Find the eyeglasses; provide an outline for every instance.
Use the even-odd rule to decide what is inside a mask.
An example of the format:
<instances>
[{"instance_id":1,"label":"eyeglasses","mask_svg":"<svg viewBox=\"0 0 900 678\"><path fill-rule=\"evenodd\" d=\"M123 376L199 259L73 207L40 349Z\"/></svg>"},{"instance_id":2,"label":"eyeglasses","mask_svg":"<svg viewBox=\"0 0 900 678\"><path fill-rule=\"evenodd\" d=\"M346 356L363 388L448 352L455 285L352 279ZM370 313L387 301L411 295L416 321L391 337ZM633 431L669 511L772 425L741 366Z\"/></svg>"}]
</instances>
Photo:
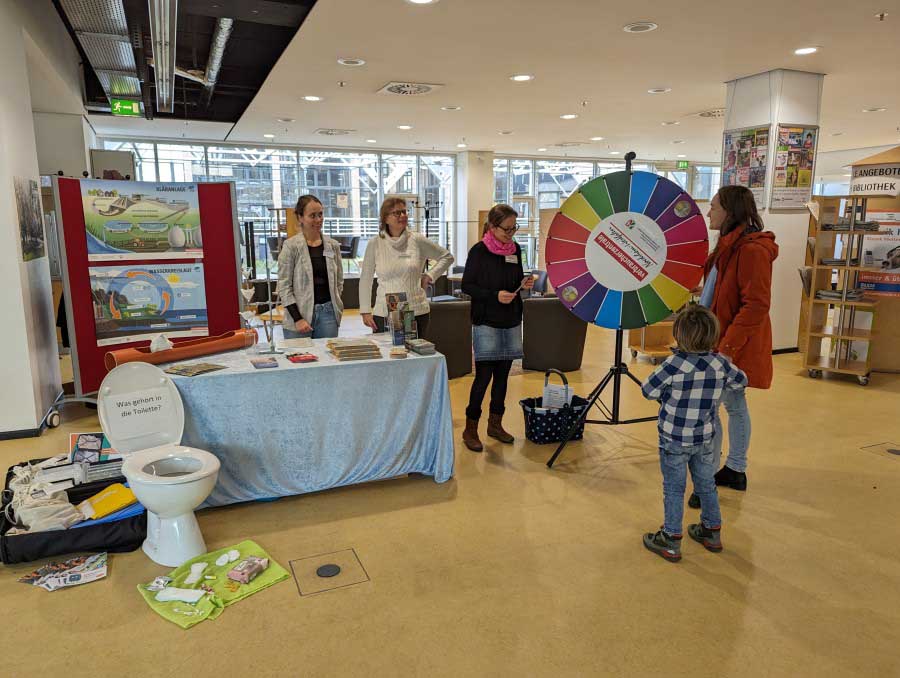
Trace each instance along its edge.
<instances>
[{"instance_id":1,"label":"eyeglasses","mask_svg":"<svg viewBox=\"0 0 900 678\"><path fill-rule=\"evenodd\" d=\"M504 228L500 226L496 226L496 228L508 234L512 234L516 232L519 228L518 225L515 225L509 228Z\"/></svg>"},{"instance_id":2,"label":"eyeglasses","mask_svg":"<svg viewBox=\"0 0 900 678\"><path fill-rule=\"evenodd\" d=\"M399 217L408 215L408 210L404 209L400 210L396 210L389 213L389 216Z\"/></svg>"}]
</instances>

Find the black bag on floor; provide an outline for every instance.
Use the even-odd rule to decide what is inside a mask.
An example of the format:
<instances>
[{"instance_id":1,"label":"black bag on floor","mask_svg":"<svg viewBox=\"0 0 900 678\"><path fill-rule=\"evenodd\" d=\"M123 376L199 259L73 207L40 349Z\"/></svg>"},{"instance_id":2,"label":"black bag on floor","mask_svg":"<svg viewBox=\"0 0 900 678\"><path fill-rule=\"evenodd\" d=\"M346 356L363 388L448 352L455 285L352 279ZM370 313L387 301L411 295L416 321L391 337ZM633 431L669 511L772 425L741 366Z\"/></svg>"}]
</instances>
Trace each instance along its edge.
<instances>
[{"instance_id":1,"label":"black bag on floor","mask_svg":"<svg viewBox=\"0 0 900 678\"><path fill-rule=\"evenodd\" d=\"M113 522L68 529L15 535L6 534L14 526L7 518L5 513L6 505L13 499L9 486L14 476L11 467L7 473L0 509L0 561L6 564L16 564L69 554L88 552L129 552L139 548L146 537L147 513ZM100 481L78 485L66 491L70 502L76 504L93 496L112 484L127 482L122 475ZM35 459L29 463L36 464L44 459Z\"/></svg>"},{"instance_id":2,"label":"black bag on floor","mask_svg":"<svg viewBox=\"0 0 900 678\"><path fill-rule=\"evenodd\" d=\"M570 403L561 408L548 409L542 406L543 397L533 398L527 398L520 401L525 420L526 439L537 444L561 443L572 426L583 412L588 403L581 397L573 395ZM548 370L545 374L545 385L547 384L551 373L558 374L562 379L564 385L568 390L568 381L564 374L557 370ZM584 431L584 418L580 423L570 440L582 440Z\"/></svg>"}]
</instances>

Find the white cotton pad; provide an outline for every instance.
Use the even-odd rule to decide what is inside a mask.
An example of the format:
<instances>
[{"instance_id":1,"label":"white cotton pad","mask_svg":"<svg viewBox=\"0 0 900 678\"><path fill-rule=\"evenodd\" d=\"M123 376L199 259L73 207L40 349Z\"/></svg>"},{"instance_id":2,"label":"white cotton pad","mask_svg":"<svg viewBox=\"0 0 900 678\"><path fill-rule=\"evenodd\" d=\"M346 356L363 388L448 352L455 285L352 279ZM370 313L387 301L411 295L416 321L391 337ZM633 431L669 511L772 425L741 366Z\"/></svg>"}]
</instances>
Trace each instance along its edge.
<instances>
[{"instance_id":1,"label":"white cotton pad","mask_svg":"<svg viewBox=\"0 0 900 678\"><path fill-rule=\"evenodd\" d=\"M227 565L229 561L229 557L228 552L220 556L216 559L215 564L220 567Z\"/></svg>"},{"instance_id":2,"label":"white cotton pad","mask_svg":"<svg viewBox=\"0 0 900 678\"><path fill-rule=\"evenodd\" d=\"M204 590L183 589L172 587L167 587L156 594L155 599L159 602L167 602L176 601L194 604L198 602L205 594Z\"/></svg>"},{"instance_id":3,"label":"white cotton pad","mask_svg":"<svg viewBox=\"0 0 900 678\"><path fill-rule=\"evenodd\" d=\"M240 558L240 554L239 551L235 550L230 550L227 555L228 557L228 562L234 562Z\"/></svg>"},{"instance_id":4,"label":"white cotton pad","mask_svg":"<svg viewBox=\"0 0 900 678\"><path fill-rule=\"evenodd\" d=\"M184 583L187 585L192 585L199 582L203 572L207 568L207 563L203 562L191 564L191 574L186 578Z\"/></svg>"}]
</instances>

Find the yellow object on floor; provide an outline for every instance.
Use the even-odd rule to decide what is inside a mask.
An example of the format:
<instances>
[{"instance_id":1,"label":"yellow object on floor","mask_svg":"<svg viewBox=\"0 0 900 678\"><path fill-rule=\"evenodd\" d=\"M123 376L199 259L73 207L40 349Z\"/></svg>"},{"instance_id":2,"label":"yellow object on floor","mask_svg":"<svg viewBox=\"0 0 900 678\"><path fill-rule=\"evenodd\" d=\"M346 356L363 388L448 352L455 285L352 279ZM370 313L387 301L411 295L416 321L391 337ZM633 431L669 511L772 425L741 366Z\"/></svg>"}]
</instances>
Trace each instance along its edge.
<instances>
[{"instance_id":1,"label":"yellow object on floor","mask_svg":"<svg viewBox=\"0 0 900 678\"><path fill-rule=\"evenodd\" d=\"M99 519L128 506L136 502L136 498L132 490L120 483L115 483L92 497L78 504L77 508L87 519Z\"/></svg>"}]
</instances>

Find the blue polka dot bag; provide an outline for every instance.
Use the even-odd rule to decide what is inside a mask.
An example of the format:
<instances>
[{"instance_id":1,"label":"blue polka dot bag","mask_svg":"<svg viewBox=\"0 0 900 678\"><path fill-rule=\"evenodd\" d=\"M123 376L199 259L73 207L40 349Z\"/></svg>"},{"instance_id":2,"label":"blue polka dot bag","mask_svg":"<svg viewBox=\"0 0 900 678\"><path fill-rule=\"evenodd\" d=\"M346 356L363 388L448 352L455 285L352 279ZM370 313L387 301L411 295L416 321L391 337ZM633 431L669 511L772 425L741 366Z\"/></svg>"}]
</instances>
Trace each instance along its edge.
<instances>
[{"instance_id":1,"label":"blue polka dot bag","mask_svg":"<svg viewBox=\"0 0 900 678\"><path fill-rule=\"evenodd\" d=\"M533 443L540 444L558 443L563 441L572 426L584 411L588 404L586 400L576 395L569 396L569 387L567 379L563 373L552 368L545 373L545 386L547 386L551 374L556 374L561 377L566 394L565 400L571 402L560 407L549 408L543 406L543 397L521 399L520 404L524 413L526 438ZM584 432L584 420L583 417L570 440L581 440Z\"/></svg>"}]
</instances>

